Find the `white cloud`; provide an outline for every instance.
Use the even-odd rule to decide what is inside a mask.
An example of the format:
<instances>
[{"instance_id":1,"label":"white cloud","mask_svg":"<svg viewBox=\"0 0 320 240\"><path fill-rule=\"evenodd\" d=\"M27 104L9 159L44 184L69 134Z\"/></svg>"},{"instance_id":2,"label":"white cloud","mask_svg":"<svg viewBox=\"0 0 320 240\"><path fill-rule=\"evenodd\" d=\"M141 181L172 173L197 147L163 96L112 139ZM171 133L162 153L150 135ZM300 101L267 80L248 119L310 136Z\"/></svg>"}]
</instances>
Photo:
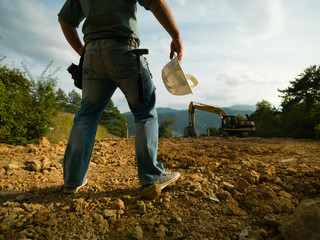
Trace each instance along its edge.
<instances>
[{"instance_id":1,"label":"white cloud","mask_svg":"<svg viewBox=\"0 0 320 240\"><path fill-rule=\"evenodd\" d=\"M236 15L238 22L238 28L240 35L238 40L245 45L254 43L256 41L262 40L266 40L272 37L281 32L284 26L285 17L284 10L282 5L281 0L270 0L266 1L262 0L248 0L241 3L240 8Z\"/></svg>"}]
</instances>

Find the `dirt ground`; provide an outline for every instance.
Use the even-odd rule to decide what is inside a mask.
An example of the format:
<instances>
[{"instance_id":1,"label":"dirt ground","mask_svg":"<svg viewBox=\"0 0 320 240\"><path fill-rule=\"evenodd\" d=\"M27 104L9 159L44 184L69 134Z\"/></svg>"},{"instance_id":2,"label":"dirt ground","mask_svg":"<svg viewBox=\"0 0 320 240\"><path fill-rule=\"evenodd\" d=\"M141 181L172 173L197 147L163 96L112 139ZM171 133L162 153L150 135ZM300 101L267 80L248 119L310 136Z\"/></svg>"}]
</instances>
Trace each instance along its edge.
<instances>
[{"instance_id":1,"label":"dirt ground","mask_svg":"<svg viewBox=\"0 0 320 240\"><path fill-rule=\"evenodd\" d=\"M320 198L320 141L312 140L246 138L226 137L202 137L192 138L160 139L158 157L164 164L167 171L179 171L182 175L177 182L163 190L160 195L151 200L141 198L136 166L133 139L104 139L96 142L88 176L88 184L74 195L65 195L61 194L62 184L62 161L66 142L50 145L44 138L40 145L14 146L0 144L0 239L179 239L216 239L220 240L237 239L272 239L277 240L288 239L280 230L285 218L293 213L302 200Z\"/></svg>"}]
</instances>

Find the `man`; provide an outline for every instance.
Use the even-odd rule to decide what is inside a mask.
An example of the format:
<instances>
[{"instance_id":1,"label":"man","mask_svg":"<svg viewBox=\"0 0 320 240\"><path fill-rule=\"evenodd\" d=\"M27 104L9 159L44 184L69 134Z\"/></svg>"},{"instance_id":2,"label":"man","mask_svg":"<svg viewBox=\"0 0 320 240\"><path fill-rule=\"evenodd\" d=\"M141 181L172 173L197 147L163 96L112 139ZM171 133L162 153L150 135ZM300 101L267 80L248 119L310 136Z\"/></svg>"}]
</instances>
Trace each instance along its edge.
<instances>
[{"instance_id":1,"label":"man","mask_svg":"<svg viewBox=\"0 0 320 240\"><path fill-rule=\"evenodd\" d=\"M108 102L117 88L122 91L135 118L136 130L135 147L139 181L143 188L153 184L161 184L162 189L171 183L176 181L180 176L179 172L169 173L165 171L162 163L157 161L158 135L158 126L157 113L155 107L155 89L144 57L140 57L140 62L142 78L142 85L138 85L137 63L136 56L129 51L138 47L140 41L136 18L137 2L146 9L151 11L156 18L172 38L170 58L176 53L178 60L181 61L183 50L181 37L170 9L164 0L67 0L58 15L62 30L71 47L80 55L84 54L82 81L82 96L81 107L75 118L65 153L63 166L64 174L64 193L74 193L88 182L86 178L93 148L98 123ZM85 47L81 42L76 29L82 20L85 20L83 28Z\"/></svg>"}]
</instances>

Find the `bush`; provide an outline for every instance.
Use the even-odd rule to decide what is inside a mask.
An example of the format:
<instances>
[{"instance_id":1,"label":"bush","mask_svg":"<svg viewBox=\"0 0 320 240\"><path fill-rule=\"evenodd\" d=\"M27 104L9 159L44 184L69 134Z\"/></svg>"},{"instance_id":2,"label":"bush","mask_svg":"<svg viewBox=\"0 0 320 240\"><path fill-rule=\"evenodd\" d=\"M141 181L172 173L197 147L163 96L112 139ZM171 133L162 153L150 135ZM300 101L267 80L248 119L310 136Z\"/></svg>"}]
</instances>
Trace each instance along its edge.
<instances>
[{"instance_id":1,"label":"bush","mask_svg":"<svg viewBox=\"0 0 320 240\"><path fill-rule=\"evenodd\" d=\"M56 105L54 88L57 80L53 77L54 73L47 74L52 62L51 62L40 76L35 78L31 75L27 69L25 74L21 73L19 69L10 69L6 66L0 64L0 142L16 145L19 144L23 145L29 143L33 143L46 134L51 126L50 119L56 114ZM26 76L27 74L30 79L29 80Z\"/></svg>"}]
</instances>

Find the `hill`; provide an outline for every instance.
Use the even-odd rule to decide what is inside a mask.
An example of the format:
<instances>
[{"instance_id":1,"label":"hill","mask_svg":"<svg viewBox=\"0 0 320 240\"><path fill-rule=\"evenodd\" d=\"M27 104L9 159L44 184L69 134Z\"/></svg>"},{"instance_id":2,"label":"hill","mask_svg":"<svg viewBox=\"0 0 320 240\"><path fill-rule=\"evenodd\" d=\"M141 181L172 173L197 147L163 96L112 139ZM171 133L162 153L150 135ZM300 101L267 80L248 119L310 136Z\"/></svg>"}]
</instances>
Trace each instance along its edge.
<instances>
[{"instance_id":1,"label":"hill","mask_svg":"<svg viewBox=\"0 0 320 240\"><path fill-rule=\"evenodd\" d=\"M188 124L189 120L188 119L188 110L177 110L170 108L157 108L158 114L159 124L166 119L176 119L176 123L173 124L169 127L174 136L183 136L184 129ZM198 136L207 134L207 127L213 127L220 128L221 124L221 118L216 114L198 110L196 110L195 116L196 120L195 125L196 131ZM254 110L251 105L233 105L234 109L230 107L221 108L229 115L236 115L241 114L239 115L245 116L246 114L250 115ZM135 126L134 119L133 115L128 111L125 115L129 122L129 132L130 136L135 136ZM250 109L245 110L245 107L247 107Z\"/></svg>"},{"instance_id":2,"label":"hill","mask_svg":"<svg viewBox=\"0 0 320 240\"><path fill-rule=\"evenodd\" d=\"M55 144L59 142L60 141L67 141L72 127L73 123L74 114L64 112L60 112L51 120L53 125L51 132L47 135L45 136L49 141L50 143ZM114 136L108 133L105 127L104 127L100 125L99 124L97 132L96 139L100 139L114 137Z\"/></svg>"}]
</instances>

